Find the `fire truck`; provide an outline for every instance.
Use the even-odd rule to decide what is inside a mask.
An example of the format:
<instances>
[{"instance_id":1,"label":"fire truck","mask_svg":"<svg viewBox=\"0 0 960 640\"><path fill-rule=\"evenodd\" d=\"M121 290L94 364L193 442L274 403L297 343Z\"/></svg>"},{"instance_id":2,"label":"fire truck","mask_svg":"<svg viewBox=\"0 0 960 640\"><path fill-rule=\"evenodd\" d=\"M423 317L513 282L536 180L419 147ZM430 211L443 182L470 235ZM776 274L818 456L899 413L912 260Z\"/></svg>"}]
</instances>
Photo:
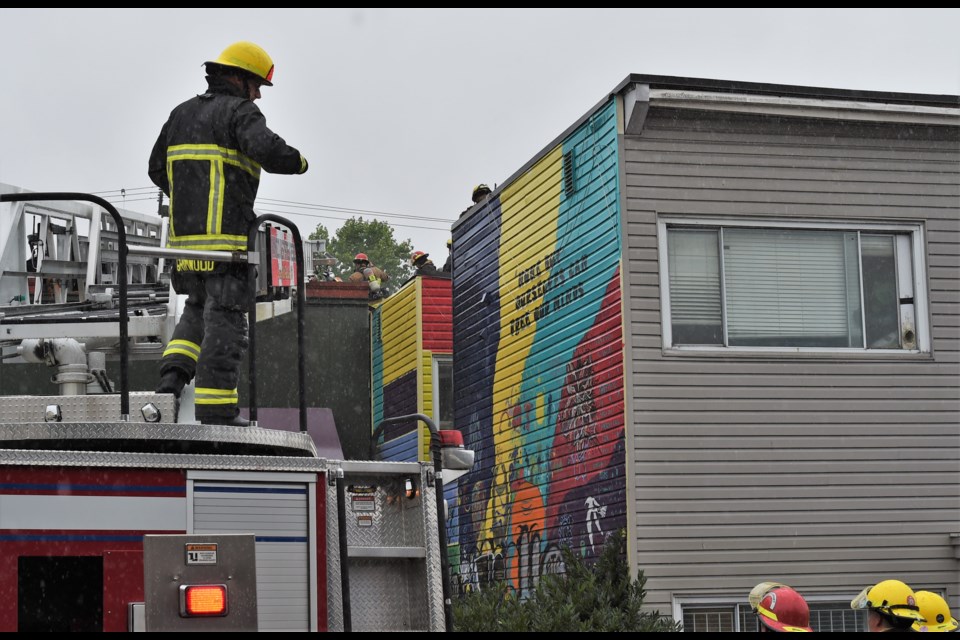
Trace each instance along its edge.
<instances>
[{"instance_id":1,"label":"fire truck","mask_svg":"<svg viewBox=\"0 0 960 640\"><path fill-rule=\"evenodd\" d=\"M456 432L438 431L428 415L400 416L385 421L418 419L432 431L432 463L335 459L321 445L319 426L311 423L305 395L303 357L299 362L299 417L280 428L257 427L256 358L250 357L249 428L195 424L189 397L130 390L128 369L130 358L157 358L175 325L177 296L163 286L164 263L172 258L239 261L249 264L252 279L261 256L255 234L266 221L286 227L295 239L297 275L304 274L303 243L294 224L278 216L264 215L256 220L246 253L167 250L165 219L119 211L97 195L73 193L30 193L0 184L0 324L1 368L15 362L49 366L59 394L0 395L0 631L308 631L451 630L452 621L442 493L444 469L469 469L473 459ZM257 301L250 300L250 354L255 353ZM298 313L298 352L305 350L304 313ZM106 359L119 359L119 381L109 379ZM296 301L303 308L303 286L296 286Z\"/></svg>"}]
</instances>

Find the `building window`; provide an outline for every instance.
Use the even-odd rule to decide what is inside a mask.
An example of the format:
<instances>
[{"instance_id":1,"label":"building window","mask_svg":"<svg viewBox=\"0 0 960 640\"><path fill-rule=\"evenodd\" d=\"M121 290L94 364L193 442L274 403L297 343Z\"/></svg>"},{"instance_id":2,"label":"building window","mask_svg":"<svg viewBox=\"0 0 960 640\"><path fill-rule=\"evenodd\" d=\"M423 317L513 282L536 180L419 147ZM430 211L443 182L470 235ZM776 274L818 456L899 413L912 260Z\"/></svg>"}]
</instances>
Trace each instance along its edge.
<instances>
[{"instance_id":1,"label":"building window","mask_svg":"<svg viewBox=\"0 0 960 640\"><path fill-rule=\"evenodd\" d=\"M748 604L681 604L683 628L684 632L759 632L759 621ZM860 632L866 629L866 618L863 611L850 609L849 601L808 601L810 612L810 626L816 632Z\"/></svg>"},{"instance_id":2,"label":"building window","mask_svg":"<svg viewBox=\"0 0 960 640\"><path fill-rule=\"evenodd\" d=\"M439 430L453 429L454 417L454 405L452 359L448 356L434 356L433 364L434 374L433 401L434 413L433 417Z\"/></svg>"},{"instance_id":3,"label":"building window","mask_svg":"<svg viewBox=\"0 0 960 640\"><path fill-rule=\"evenodd\" d=\"M661 265L661 283L664 293L664 341L667 348L793 350L929 351L925 327L925 288L918 276L924 273L921 229L918 225L822 226L798 223L760 226L755 223L695 223L660 220Z\"/></svg>"},{"instance_id":4,"label":"building window","mask_svg":"<svg viewBox=\"0 0 960 640\"><path fill-rule=\"evenodd\" d=\"M735 631L734 624L736 607L684 607L682 619L684 632L710 632L715 633Z\"/></svg>"}]
</instances>

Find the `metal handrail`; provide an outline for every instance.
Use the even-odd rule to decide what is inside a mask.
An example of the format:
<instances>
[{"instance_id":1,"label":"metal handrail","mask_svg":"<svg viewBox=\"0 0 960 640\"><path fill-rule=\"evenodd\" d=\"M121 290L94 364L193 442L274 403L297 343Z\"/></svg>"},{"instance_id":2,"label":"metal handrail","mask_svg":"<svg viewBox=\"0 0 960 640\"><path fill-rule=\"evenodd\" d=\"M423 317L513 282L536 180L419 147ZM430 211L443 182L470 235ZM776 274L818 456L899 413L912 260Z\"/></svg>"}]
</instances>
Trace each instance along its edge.
<instances>
[{"instance_id":1,"label":"metal handrail","mask_svg":"<svg viewBox=\"0 0 960 640\"><path fill-rule=\"evenodd\" d=\"M252 256L256 255L256 236L261 225L267 221L277 222L285 226L291 231L295 247L297 274L297 314L298 318L297 333L299 404L299 423L301 432L307 432L304 341L305 329L305 291L301 280L304 274L304 258L301 237L298 228L290 221L280 216L272 214L262 214L255 219L249 231L248 238L248 255ZM248 280L250 288L249 317L249 400L251 421L256 422L257 418L255 358L256 339L255 335L256 317L256 262L251 259L248 265Z\"/></svg>"}]
</instances>

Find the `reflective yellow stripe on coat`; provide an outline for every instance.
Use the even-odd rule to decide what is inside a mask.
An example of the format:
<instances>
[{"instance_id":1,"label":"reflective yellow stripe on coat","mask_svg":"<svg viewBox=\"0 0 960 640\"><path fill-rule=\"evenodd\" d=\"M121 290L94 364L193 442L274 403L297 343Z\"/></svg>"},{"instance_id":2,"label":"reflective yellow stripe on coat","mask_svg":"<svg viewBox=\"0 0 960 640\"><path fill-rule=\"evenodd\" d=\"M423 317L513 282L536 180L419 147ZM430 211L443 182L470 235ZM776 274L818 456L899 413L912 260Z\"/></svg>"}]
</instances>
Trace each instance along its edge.
<instances>
[{"instance_id":1,"label":"reflective yellow stripe on coat","mask_svg":"<svg viewBox=\"0 0 960 640\"><path fill-rule=\"evenodd\" d=\"M184 355L195 361L199 358L201 347L195 343L186 340L178 339L176 340L171 340L163 353L163 357L174 354Z\"/></svg>"},{"instance_id":2,"label":"reflective yellow stripe on coat","mask_svg":"<svg viewBox=\"0 0 960 640\"><path fill-rule=\"evenodd\" d=\"M184 249L233 251L246 249L247 237L222 234L222 226L224 194L226 188L223 166L227 164L239 168L259 180L261 172L260 164L238 152L218 145L202 144L186 144L167 147L167 174L171 194L175 193L173 163L188 160L210 162L210 169L206 233L202 236L176 236L173 213L175 203L171 197L170 204L170 232L167 247Z\"/></svg>"}]
</instances>

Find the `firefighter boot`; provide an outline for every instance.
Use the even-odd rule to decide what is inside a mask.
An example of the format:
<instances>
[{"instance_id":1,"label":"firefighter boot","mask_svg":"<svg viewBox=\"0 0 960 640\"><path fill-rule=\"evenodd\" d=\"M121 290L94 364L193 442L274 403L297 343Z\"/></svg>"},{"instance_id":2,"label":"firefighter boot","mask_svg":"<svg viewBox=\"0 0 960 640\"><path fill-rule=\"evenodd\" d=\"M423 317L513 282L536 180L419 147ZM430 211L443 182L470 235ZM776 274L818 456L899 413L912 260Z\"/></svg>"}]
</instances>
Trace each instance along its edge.
<instances>
[{"instance_id":1,"label":"firefighter boot","mask_svg":"<svg viewBox=\"0 0 960 640\"><path fill-rule=\"evenodd\" d=\"M247 427L251 426L251 423L243 417L237 415L232 417L220 416L208 416L200 418L200 423L204 425L216 425L240 427Z\"/></svg>"}]
</instances>

